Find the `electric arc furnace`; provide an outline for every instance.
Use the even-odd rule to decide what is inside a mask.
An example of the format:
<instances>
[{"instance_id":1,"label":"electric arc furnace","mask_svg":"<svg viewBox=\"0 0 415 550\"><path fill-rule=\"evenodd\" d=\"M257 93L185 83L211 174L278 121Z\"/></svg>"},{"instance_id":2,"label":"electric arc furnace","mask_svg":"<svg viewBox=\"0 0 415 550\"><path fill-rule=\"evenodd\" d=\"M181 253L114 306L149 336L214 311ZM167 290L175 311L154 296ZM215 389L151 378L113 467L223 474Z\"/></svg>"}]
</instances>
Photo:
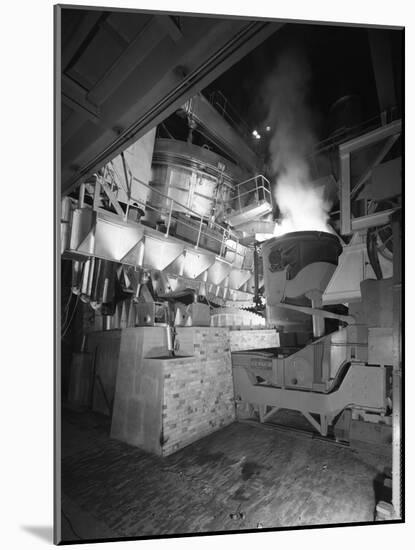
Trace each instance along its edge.
<instances>
[{"instance_id":1,"label":"electric arc furnace","mask_svg":"<svg viewBox=\"0 0 415 550\"><path fill-rule=\"evenodd\" d=\"M188 141L163 138L151 131L82 182L77 191L62 200L62 257L72 266L71 291L83 306L81 352L74 354L69 393L113 418L112 435L162 454L169 453L236 419L252 418L260 422L270 421L281 409L300 412L320 435L346 442L391 447L394 406L393 389L399 374L396 368L396 294L399 283L399 202L393 186L383 186L383 195L372 200L366 216L343 219L324 230L291 231L276 237L274 183L258 171L262 159L246 144L242 155L240 134L201 93L183 106L180 113L189 125ZM354 151L401 133L400 121L339 144L342 185L348 185L346 165ZM198 126L224 129L215 133L216 147L191 141ZM182 412L180 425L166 414L172 404ZM314 181L312 186L333 187L333 177ZM399 167L395 160L387 166L388 182ZM106 361L109 337L111 341L111 362Z\"/></svg>"}]
</instances>

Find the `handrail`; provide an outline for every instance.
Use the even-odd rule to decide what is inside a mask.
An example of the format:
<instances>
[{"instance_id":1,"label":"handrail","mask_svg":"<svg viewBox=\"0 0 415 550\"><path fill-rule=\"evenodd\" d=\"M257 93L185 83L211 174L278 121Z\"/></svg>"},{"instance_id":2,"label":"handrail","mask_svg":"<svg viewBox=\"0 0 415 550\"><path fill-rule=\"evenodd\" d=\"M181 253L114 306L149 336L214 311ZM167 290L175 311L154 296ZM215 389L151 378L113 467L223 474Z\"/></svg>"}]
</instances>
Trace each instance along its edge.
<instances>
[{"instance_id":1,"label":"handrail","mask_svg":"<svg viewBox=\"0 0 415 550\"><path fill-rule=\"evenodd\" d=\"M241 186L253 181L257 182L258 179L262 180L267 186L268 188L268 192L271 193L271 185L269 181L266 177L261 174L258 174L244 181L237 184L236 184L235 188L241 187Z\"/></svg>"},{"instance_id":2,"label":"handrail","mask_svg":"<svg viewBox=\"0 0 415 550\"><path fill-rule=\"evenodd\" d=\"M247 248L243 246L243 253L238 250L240 246L239 239L233 231L218 224L206 216L201 216L175 199L166 195L154 187L144 182L132 174L132 179L147 189L163 198L168 207L157 207L147 202L145 208L165 215L168 214L165 237L170 236L172 219L179 221L183 225L194 231L195 225L186 222L186 220L175 215L174 210L174 206L186 212L191 216L199 221L199 226L197 232L196 243L195 248L199 247L202 236L215 241L219 244L219 257L224 258L228 252L234 253L235 256L240 256L243 260L246 256ZM106 180L105 176L97 175L98 180L102 180L113 188L114 182L112 176L111 181ZM132 197L128 201L127 208L138 201ZM215 229L220 234L220 238L214 233ZM105 171L105 175L109 172ZM214 231L207 231L210 229Z\"/></svg>"},{"instance_id":3,"label":"handrail","mask_svg":"<svg viewBox=\"0 0 415 550\"><path fill-rule=\"evenodd\" d=\"M271 185L268 179L261 174L250 178L236 185L235 188L236 193L231 199L233 203L237 203L240 212L243 208L241 198L251 194L255 194L255 201L263 200L267 202L272 205L272 198ZM247 191L239 192L241 187L251 184L251 182L255 182L255 186L247 189ZM262 199L260 198L262 190Z\"/></svg>"},{"instance_id":4,"label":"handrail","mask_svg":"<svg viewBox=\"0 0 415 550\"><path fill-rule=\"evenodd\" d=\"M337 132L315 144L304 156L307 158L312 157L325 152L332 148L335 148L343 143L346 139L348 140L360 135L365 132L384 126L385 124L382 120L382 116L385 112L379 113L372 117L353 126L344 128L340 128ZM390 122L399 119L399 115L395 117Z\"/></svg>"}]
</instances>

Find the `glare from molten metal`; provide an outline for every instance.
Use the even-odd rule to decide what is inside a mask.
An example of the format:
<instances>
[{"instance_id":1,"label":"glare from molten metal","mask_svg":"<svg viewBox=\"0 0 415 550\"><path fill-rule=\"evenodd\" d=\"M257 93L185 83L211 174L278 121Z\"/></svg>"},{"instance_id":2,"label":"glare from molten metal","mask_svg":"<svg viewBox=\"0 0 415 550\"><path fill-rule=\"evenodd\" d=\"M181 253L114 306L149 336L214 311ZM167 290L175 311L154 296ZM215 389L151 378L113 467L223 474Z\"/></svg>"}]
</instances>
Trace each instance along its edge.
<instances>
[{"instance_id":1,"label":"glare from molten metal","mask_svg":"<svg viewBox=\"0 0 415 550\"><path fill-rule=\"evenodd\" d=\"M315 231L334 232L328 224L330 204L324 195L325 190L323 185L317 186L307 180L307 171L301 165L291 165L283 174L279 176L275 189L275 198L281 214L281 218L276 224L274 230L274 236L280 236L288 232L303 231Z\"/></svg>"}]
</instances>

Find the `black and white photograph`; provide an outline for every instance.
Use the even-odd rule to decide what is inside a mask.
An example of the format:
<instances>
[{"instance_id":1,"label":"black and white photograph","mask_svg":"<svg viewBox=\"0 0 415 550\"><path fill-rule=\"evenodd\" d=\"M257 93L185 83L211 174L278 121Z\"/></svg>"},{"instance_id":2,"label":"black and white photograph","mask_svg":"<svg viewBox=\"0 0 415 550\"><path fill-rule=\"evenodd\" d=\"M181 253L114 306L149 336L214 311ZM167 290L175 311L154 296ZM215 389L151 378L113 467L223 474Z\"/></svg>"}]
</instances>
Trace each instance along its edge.
<instances>
[{"instance_id":1,"label":"black and white photograph","mask_svg":"<svg viewBox=\"0 0 415 550\"><path fill-rule=\"evenodd\" d=\"M208 2L200 13L156 10L124 8L114 0L114 6L54 5L55 215L55 458L54 543L63 544L273 531L276 545L281 531L333 527L383 529L379 524L405 522L404 464L403 333L404 241L405 35L404 26L278 18L210 14Z\"/></svg>"}]
</instances>

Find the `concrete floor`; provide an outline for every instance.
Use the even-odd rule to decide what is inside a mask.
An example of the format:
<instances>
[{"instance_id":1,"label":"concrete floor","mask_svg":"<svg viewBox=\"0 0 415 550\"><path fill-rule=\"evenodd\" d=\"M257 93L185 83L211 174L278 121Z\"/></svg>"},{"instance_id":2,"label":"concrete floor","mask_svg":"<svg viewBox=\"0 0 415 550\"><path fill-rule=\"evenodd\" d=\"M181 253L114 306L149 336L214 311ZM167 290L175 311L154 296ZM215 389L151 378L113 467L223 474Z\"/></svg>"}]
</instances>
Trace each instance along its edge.
<instances>
[{"instance_id":1,"label":"concrete floor","mask_svg":"<svg viewBox=\"0 0 415 550\"><path fill-rule=\"evenodd\" d=\"M368 460L349 449L308 437L303 437L257 425L235 423L195 443L167 458L159 458L108 437L109 418L99 415L65 410L63 416L62 467L62 533L64 541L87 539L209 532L370 521L374 519L376 481L384 465L381 457L372 457Z\"/></svg>"}]
</instances>

